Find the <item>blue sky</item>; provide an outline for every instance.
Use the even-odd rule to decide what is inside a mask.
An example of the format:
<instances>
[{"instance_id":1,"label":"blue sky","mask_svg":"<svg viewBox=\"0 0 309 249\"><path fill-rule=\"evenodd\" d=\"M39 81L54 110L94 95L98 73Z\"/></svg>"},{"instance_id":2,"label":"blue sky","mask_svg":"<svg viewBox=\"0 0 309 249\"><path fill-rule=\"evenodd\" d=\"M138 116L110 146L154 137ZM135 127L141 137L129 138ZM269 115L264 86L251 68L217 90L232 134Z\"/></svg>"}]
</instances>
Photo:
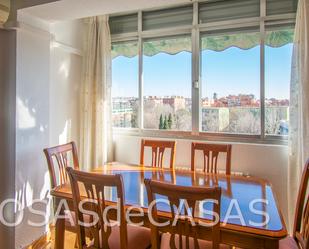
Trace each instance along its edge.
<instances>
[{"instance_id":1,"label":"blue sky","mask_svg":"<svg viewBox=\"0 0 309 249\"><path fill-rule=\"evenodd\" d=\"M208 50L202 52L202 97L212 97L215 91L220 97L232 94L254 94L258 99L260 95L260 65L259 61L260 55L260 48L258 46L248 50L244 50L233 47L221 52L217 52ZM158 54L152 57L144 56L144 95L155 95L159 96L172 95L179 95L187 97L191 97L191 53L186 52L182 52L176 55L170 55L163 53ZM292 45L289 44L279 48L271 48L266 46L265 53L265 82L266 86L265 90L266 98L273 97L279 99L289 98L289 89L291 65ZM113 96L138 96L138 57L128 58L121 56L113 59Z\"/></svg>"}]
</instances>

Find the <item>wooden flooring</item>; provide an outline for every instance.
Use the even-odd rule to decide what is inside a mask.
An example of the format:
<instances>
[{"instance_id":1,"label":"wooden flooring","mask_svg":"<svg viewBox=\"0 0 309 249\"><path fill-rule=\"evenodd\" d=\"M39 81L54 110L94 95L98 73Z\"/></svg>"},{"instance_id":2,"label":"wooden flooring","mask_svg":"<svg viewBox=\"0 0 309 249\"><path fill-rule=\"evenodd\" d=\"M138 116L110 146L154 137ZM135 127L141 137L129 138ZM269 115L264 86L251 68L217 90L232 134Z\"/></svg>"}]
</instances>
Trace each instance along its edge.
<instances>
[{"instance_id":1,"label":"wooden flooring","mask_svg":"<svg viewBox=\"0 0 309 249\"><path fill-rule=\"evenodd\" d=\"M51 235L48 239L46 238L42 240L44 241L39 241L34 244L33 245L28 247L27 249L54 249L55 235L55 230L52 226L51 231ZM67 249L77 249L73 246L75 246L76 235L77 234L66 231L65 234L65 243L64 248ZM48 241L45 240L47 239Z\"/></svg>"}]
</instances>

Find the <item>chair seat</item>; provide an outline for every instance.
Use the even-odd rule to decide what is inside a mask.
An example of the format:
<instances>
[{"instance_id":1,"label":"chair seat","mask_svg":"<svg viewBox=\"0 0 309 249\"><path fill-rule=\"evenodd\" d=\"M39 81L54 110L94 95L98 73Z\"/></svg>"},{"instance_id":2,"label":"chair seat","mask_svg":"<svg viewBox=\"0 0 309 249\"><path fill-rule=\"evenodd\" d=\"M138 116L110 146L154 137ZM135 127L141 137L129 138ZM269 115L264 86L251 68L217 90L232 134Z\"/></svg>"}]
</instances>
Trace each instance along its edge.
<instances>
[{"instance_id":1,"label":"chair seat","mask_svg":"<svg viewBox=\"0 0 309 249\"><path fill-rule=\"evenodd\" d=\"M151 243L151 234L150 229L144 227L140 227L131 225L127 225L128 243L128 249L145 249L150 247ZM118 226L112 226L112 231L108 240L109 245L109 249L119 249L121 248L120 243L120 227ZM96 248L92 246L94 245L93 244L92 242L88 248L89 249Z\"/></svg>"},{"instance_id":2,"label":"chair seat","mask_svg":"<svg viewBox=\"0 0 309 249\"><path fill-rule=\"evenodd\" d=\"M170 249L170 242L171 234L165 233L163 233L161 239L161 244L160 249ZM202 249L212 249L212 241L198 240L199 248ZM191 238L189 240L189 247L190 249L194 249L194 240L195 239ZM175 243L177 248L177 249L182 249L180 248L179 248L178 237L178 235L176 235ZM227 245L221 244L220 247L220 249L229 249L231 248ZM184 235L182 239L183 243L183 248L185 248L185 239Z\"/></svg>"},{"instance_id":3,"label":"chair seat","mask_svg":"<svg viewBox=\"0 0 309 249\"><path fill-rule=\"evenodd\" d=\"M287 237L286 238L279 241L279 249L299 249L299 248L296 242L292 237L289 236Z\"/></svg>"}]
</instances>

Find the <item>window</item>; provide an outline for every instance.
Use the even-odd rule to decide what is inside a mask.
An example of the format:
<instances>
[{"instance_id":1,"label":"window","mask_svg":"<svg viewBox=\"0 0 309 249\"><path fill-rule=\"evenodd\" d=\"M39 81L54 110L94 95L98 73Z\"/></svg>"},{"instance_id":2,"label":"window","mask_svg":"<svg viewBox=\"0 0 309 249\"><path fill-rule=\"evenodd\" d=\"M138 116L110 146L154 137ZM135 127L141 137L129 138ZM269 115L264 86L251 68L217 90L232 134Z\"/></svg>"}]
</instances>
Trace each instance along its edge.
<instances>
[{"instance_id":1,"label":"window","mask_svg":"<svg viewBox=\"0 0 309 249\"><path fill-rule=\"evenodd\" d=\"M112 49L112 58L113 56L112 65L112 117L113 127L132 128L138 128L138 110L139 106L138 91L138 69L137 42L132 41L134 42L118 43L113 44Z\"/></svg>"},{"instance_id":2,"label":"window","mask_svg":"<svg viewBox=\"0 0 309 249\"><path fill-rule=\"evenodd\" d=\"M265 61L265 133L268 135L288 135L289 127L289 104L290 100L289 95L291 72L292 49L293 47L292 43L293 39L293 29L279 29L279 30L266 31Z\"/></svg>"},{"instance_id":3,"label":"window","mask_svg":"<svg viewBox=\"0 0 309 249\"><path fill-rule=\"evenodd\" d=\"M144 53L143 60L144 92L144 129L161 129L170 130L191 131L191 77L191 41L190 37L177 37L175 38L164 38L146 41L142 44Z\"/></svg>"},{"instance_id":4,"label":"window","mask_svg":"<svg viewBox=\"0 0 309 249\"><path fill-rule=\"evenodd\" d=\"M138 21L138 15L136 14L130 14L132 15L128 15L111 17L109 21L110 30L111 34L120 34L128 32L137 32L138 28L137 19Z\"/></svg>"},{"instance_id":5,"label":"window","mask_svg":"<svg viewBox=\"0 0 309 249\"><path fill-rule=\"evenodd\" d=\"M266 0L266 11L267 15L269 15L284 14L295 13L297 9L297 4L298 0Z\"/></svg>"},{"instance_id":6,"label":"window","mask_svg":"<svg viewBox=\"0 0 309 249\"><path fill-rule=\"evenodd\" d=\"M188 25L192 25L193 13L193 9L191 4L190 6L186 6L174 8L152 11L148 11L143 13L143 30L148 30L174 27Z\"/></svg>"},{"instance_id":7,"label":"window","mask_svg":"<svg viewBox=\"0 0 309 249\"><path fill-rule=\"evenodd\" d=\"M242 134L261 134L260 109L260 37L258 33L239 33L221 34L222 35L205 34L202 38L202 50L201 54L202 64L202 131L209 132L218 132Z\"/></svg>"},{"instance_id":8,"label":"window","mask_svg":"<svg viewBox=\"0 0 309 249\"><path fill-rule=\"evenodd\" d=\"M213 1L205 2L199 5L199 23L210 23L222 21L226 21L235 20L245 18L259 17L260 13L260 0L224 0L226 1L218 0Z\"/></svg>"},{"instance_id":9,"label":"window","mask_svg":"<svg viewBox=\"0 0 309 249\"><path fill-rule=\"evenodd\" d=\"M112 38L112 75L113 127L118 128L138 128L139 134L168 136L172 135L184 137L201 136L207 138L216 136L221 140L227 140L263 142L285 141L289 130L289 89L291 74L291 63L295 20L298 0L211 0L209 1L195 1L161 9L157 8L121 15L110 16L109 22ZM168 134L161 130L169 130Z\"/></svg>"}]
</instances>

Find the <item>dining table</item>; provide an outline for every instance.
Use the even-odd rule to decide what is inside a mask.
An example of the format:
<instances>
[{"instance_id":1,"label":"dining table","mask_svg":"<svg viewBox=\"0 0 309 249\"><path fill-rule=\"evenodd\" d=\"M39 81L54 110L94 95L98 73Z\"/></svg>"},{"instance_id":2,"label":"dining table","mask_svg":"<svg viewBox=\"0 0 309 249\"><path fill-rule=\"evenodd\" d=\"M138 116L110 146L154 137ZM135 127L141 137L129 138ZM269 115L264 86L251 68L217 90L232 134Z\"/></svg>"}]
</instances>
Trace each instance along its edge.
<instances>
[{"instance_id":1,"label":"dining table","mask_svg":"<svg viewBox=\"0 0 309 249\"><path fill-rule=\"evenodd\" d=\"M90 172L98 174L121 174L123 180L125 200L125 208L134 213L138 209L144 209L142 215L132 215L132 222L142 222L144 227L149 227L148 206L147 194L143 179L151 179L174 184L180 186L198 186L202 187L221 186L220 227L221 243L245 249L275 249L279 248L279 241L287 236L287 229L274 192L271 184L267 181L257 177L232 174L231 175L207 173L200 171L194 171L183 169L158 168L115 162L90 170ZM66 200L67 206L70 210L74 211L71 187L69 182L51 189L51 195L54 200L54 207L56 211L62 200ZM65 236L65 220L60 218L56 220L55 229L55 243L56 249L63 249ZM197 235L199 239L211 240L211 231L208 227L200 226ZM108 205L116 205L117 198L114 190L111 188L105 197L107 201ZM162 219L166 218L165 214L169 212L163 205L160 213ZM206 220L210 218L201 211L197 219ZM63 214L67 211L61 208L59 214ZM111 218L115 218L116 213L111 212Z\"/></svg>"}]
</instances>

